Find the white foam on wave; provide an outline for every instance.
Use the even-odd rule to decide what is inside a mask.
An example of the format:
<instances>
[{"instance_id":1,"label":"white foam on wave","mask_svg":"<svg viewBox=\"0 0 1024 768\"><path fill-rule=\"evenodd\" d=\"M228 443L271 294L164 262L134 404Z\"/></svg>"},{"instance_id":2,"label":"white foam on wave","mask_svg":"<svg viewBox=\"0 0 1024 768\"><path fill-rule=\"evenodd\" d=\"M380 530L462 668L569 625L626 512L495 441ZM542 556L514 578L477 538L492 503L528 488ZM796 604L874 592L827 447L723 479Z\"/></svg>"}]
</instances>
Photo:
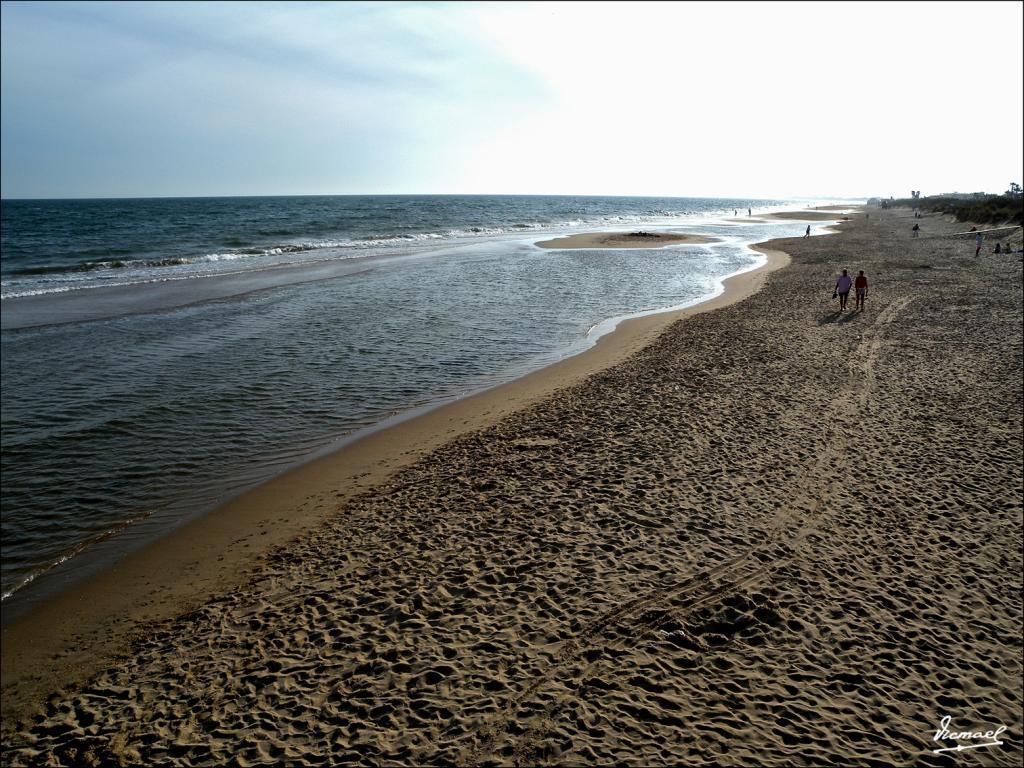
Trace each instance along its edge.
<instances>
[{"instance_id":1,"label":"white foam on wave","mask_svg":"<svg viewBox=\"0 0 1024 768\"><path fill-rule=\"evenodd\" d=\"M657 224L680 224L685 220L690 227L701 221L725 218L733 212L730 208L716 211L652 210L637 213L568 218L557 222L523 221L491 226L470 226L439 231L371 235L358 238L320 239L263 246L254 246L193 256L172 257L154 261L121 261L99 262L91 270L62 272L41 276L7 278L0 286L0 300L62 293L91 288L201 278L334 259L363 258L403 246L539 233L556 233L570 230ZM793 207L789 204L772 206L781 210Z\"/></svg>"},{"instance_id":2,"label":"white foam on wave","mask_svg":"<svg viewBox=\"0 0 1024 768\"><path fill-rule=\"evenodd\" d=\"M41 576L70 561L83 551L93 545L108 539L128 527L149 517L150 512L133 517L127 518L92 536L70 546L68 550L36 568L22 575L19 580L0 594L0 601L4 601L20 590L25 588Z\"/></svg>"}]
</instances>

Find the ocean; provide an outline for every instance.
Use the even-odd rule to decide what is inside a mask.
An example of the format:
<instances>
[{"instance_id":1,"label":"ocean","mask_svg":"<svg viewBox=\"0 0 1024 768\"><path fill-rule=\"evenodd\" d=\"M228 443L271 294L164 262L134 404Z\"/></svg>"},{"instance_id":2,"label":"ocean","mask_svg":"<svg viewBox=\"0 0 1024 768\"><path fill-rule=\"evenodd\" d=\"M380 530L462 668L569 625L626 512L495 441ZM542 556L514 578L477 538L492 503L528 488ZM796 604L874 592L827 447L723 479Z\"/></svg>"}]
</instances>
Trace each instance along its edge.
<instances>
[{"instance_id":1,"label":"ocean","mask_svg":"<svg viewBox=\"0 0 1024 768\"><path fill-rule=\"evenodd\" d=\"M808 222L743 220L748 208L761 212L805 205L807 200L510 196L334 196L99 200L5 200L0 203L0 289L2 364L2 566L0 570L5 621L15 606L38 601L104 565L119 552L139 545L316 455L414 409L440 404L524 375L584 349L623 318L695 304L721 292L723 278L763 263L749 244L803 233ZM537 248L536 241L582 231L629 231L644 227L715 236L715 243L649 249L565 250Z\"/></svg>"}]
</instances>

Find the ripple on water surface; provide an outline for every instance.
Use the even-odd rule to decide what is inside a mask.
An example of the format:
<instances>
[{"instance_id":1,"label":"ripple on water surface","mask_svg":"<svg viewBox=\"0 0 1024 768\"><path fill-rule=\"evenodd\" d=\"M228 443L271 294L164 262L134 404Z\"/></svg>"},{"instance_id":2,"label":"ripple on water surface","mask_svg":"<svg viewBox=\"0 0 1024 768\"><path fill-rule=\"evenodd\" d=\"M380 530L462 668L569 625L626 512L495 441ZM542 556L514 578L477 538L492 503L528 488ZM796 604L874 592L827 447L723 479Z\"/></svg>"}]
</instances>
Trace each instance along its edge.
<instances>
[{"instance_id":1,"label":"ripple on water surface","mask_svg":"<svg viewBox=\"0 0 1024 768\"><path fill-rule=\"evenodd\" d=\"M524 241L506 240L435 252L428 258L382 260L364 271L329 280L291 285L182 308L58 326L3 331L2 452L4 526L3 589L6 596L41 570L128 525L130 536L147 537L187 515L212 507L249 483L269 478L290 464L396 412L518 376L585 344L588 330L609 317L689 303L715 290L722 276L750 266L756 257L737 243L647 250L560 251L539 249Z\"/></svg>"}]
</instances>

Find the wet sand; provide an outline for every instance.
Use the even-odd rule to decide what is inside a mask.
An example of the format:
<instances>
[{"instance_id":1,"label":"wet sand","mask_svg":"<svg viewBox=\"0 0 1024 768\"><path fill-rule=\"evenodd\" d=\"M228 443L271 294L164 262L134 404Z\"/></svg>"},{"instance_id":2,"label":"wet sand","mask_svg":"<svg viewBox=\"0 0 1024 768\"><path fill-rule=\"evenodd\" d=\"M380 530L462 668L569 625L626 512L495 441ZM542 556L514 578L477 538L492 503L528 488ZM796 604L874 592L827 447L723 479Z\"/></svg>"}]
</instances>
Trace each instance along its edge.
<instances>
[{"instance_id":1,"label":"wet sand","mask_svg":"<svg viewBox=\"0 0 1024 768\"><path fill-rule=\"evenodd\" d=\"M510 383L385 427L331 454L308 463L245 494L140 551L131 553L99 576L60 595L3 628L3 727L37 709L51 691L76 686L124 651L127 643L147 626L194 609L214 594L245 579L269 552L332 516L335 506L381 483L385 478L461 434L491 425L509 414L629 357L652 341L674 321L696 313L710 311L758 292L768 272L789 263L782 252L765 251L765 267L728 278L722 295L688 309L626 320L589 350Z\"/></svg>"},{"instance_id":2,"label":"wet sand","mask_svg":"<svg viewBox=\"0 0 1024 768\"><path fill-rule=\"evenodd\" d=\"M646 321L607 338L582 367L550 371L517 395L515 385L424 428L420 447L380 447L399 456L378 475L372 453L345 472L326 460L287 480L248 552L259 552L289 507L299 535L261 558L245 553L186 600L194 609L145 625L115 625L122 644L79 648L82 665L103 658L99 673L73 687L70 669L40 718L19 720L10 702L27 703L61 676L41 677L47 656L4 638L4 760L17 766L41 758L65 765L92 755L109 764L376 764L629 765L954 764L933 739L944 715L956 731L1009 727L1002 746L965 752L978 764L1019 765L1022 691L1022 329L1020 255L973 257L974 244L949 236L963 226L927 216L929 238L910 239L910 211L896 209L852 216L835 235L774 241L768 247L791 254L791 265L743 284L761 291L711 311ZM867 271L871 284L865 313L838 313L830 295L836 274L842 268ZM20 651L20 680L7 676ZM98 611L84 600L81 621Z\"/></svg>"}]
</instances>

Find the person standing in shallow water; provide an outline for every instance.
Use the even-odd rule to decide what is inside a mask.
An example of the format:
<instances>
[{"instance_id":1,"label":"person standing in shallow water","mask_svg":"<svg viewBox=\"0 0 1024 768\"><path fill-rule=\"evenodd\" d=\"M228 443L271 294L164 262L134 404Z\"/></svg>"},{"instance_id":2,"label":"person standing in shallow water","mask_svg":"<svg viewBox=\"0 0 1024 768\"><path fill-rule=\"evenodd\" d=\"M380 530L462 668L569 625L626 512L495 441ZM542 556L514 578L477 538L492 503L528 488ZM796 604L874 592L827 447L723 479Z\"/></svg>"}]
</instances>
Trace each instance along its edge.
<instances>
[{"instance_id":1,"label":"person standing in shallow water","mask_svg":"<svg viewBox=\"0 0 1024 768\"><path fill-rule=\"evenodd\" d=\"M855 309L863 311L868 286L868 282L863 270L861 270L854 282L856 304Z\"/></svg>"},{"instance_id":2,"label":"person standing in shallow water","mask_svg":"<svg viewBox=\"0 0 1024 768\"><path fill-rule=\"evenodd\" d=\"M841 274L837 280L834 290L834 297L838 297L840 304L840 312L845 311L847 304L849 292L853 282L846 269L843 269Z\"/></svg>"},{"instance_id":3,"label":"person standing in shallow water","mask_svg":"<svg viewBox=\"0 0 1024 768\"><path fill-rule=\"evenodd\" d=\"M805 232L805 238L810 236L810 225L808 225Z\"/></svg>"}]
</instances>

